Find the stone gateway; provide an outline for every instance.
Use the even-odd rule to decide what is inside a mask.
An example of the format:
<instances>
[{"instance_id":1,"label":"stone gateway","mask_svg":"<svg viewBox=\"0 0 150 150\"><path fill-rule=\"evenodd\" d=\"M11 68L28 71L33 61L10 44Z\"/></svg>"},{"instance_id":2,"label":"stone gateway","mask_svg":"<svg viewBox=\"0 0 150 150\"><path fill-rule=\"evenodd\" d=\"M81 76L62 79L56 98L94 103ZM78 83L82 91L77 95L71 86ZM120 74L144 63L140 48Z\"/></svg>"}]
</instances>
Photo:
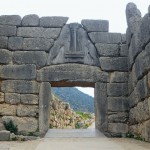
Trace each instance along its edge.
<instances>
[{"instance_id":1,"label":"stone gateway","mask_svg":"<svg viewBox=\"0 0 150 150\"><path fill-rule=\"evenodd\" d=\"M105 134L111 136L124 136L127 132L143 138L147 141L150 141L150 25L150 8L146 15L142 18L140 12L134 3L128 3L126 10L126 14L128 27L126 34L108 32L109 24L107 20L82 20L81 24L76 23L66 24L68 17L44 17L40 18L36 15L28 15L22 18L16 15L7 16L0 16L0 104L0 130L5 130L4 124L11 120L18 126L19 133L29 134L30 133L38 133L43 136L47 131L49 127L49 106L51 98L51 87L76 86L91 87L95 87L95 95L94 102L95 106L96 128Z\"/></svg>"}]
</instances>

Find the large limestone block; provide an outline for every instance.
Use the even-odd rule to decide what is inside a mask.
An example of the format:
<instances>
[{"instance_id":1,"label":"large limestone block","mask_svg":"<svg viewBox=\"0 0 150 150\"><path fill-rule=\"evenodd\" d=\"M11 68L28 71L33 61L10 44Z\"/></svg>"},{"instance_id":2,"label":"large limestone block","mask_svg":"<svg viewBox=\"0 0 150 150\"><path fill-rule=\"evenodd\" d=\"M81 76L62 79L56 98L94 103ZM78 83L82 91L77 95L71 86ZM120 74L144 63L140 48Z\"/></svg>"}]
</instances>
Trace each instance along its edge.
<instances>
[{"instance_id":1,"label":"large limestone block","mask_svg":"<svg viewBox=\"0 0 150 150\"><path fill-rule=\"evenodd\" d=\"M126 83L108 83L107 86L107 92L108 96L116 97L123 96L127 96L128 94L128 84Z\"/></svg>"},{"instance_id":2,"label":"large limestone block","mask_svg":"<svg viewBox=\"0 0 150 150\"><path fill-rule=\"evenodd\" d=\"M95 45L97 49L100 56L106 56L104 57L115 56L119 56L119 45L117 44L110 44L96 43Z\"/></svg>"},{"instance_id":3,"label":"large limestone block","mask_svg":"<svg viewBox=\"0 0 150 150\"><path fill-rule=\"evenodd\" d=\"M37 14L33 14L31 15L27 15L23 17L22 22L21 21L22 26L30 26L30 27L34 26L38 26L39 24L39 16L35 15Z\"/></svg>"},{"instance_id":4,"label":"large limestone block","mask_svg":"<svg viewBox=\"0 0 150 150\"><path fill-rule=\"evenodd\" d=\"M40 86L39 101L39 130L41 134L45 134L47 131L49 127L49 121L50 113L50 109L51 93L51 87L50 83L46 82L42 82Z\"/></svg>"},{"instance_id":5,"label":"large limestone block","mask_svg":"<svg viewBox=\"0 0 150 150\"><path fill-rule=\"evenodd\" d=\"M118 113L112 114L108 116L108 122L111 123L126 123L128 120L128 113L126 112L120 112Z\"/></svg>"},{"instance_id":6,"label":"large limestone block","mask_svg":"<svg viewBox=\"0 0 150 150\"><path fill-rule=\"evenodd\" d=\"M0 36L15 36L16 34L16 26L0 25Z\"/></svg>"},{"instance_id":7,"label":"large limestone block","mask_svg":"<svg viewBox=\"0 0 150 150\"><path fill-rule=\"evenodd\" d=\"M128 82L128 72L113 72L112 74L111 72L110 78L110 82L113 83L124 83Z\"/></svg>"},{"instance_id":8,"label":"large limestone block","mask_svg":"<svg viewBox=\"0 0 150 150\"><path fill-rule=\"evenodd\" d=\"M136 32L137 31L138 31L141 21L141 13L135 4L131 2L132 3L128 3L126 9L126 15L128 27L129 27L132 34Z\"/></svg>"},{"instance_id":9,"label":"large limestone block","mask_svg":"<svg viewBox=\"0 0 150 150\"><path fill-rule=\"evenodd\" d=\"M127 57L129 52L127 46L127 44L123 44L121 45L120 46L120 56Z\"/></svg>"},{"instance_id":10,"label":"large limestone block","mask_svg":"<svg viewBox=\"0 0 150 150\"><path fill-rule=\"evenodd\" d=\"M40 51L26 51L20 52L22 51L16 51L18 52L14 52L13 55L13 62L16 64L20 64L18 65L23 64L35 64L37 68L41 68L41 67L45 66L47 59L47 57L46 52Z\"/></svg>"},{"instance_id":11,"label":"large limestone block","mask_svg":"<svg viewBox=\"0 0 150 150\"><path fill-rule=\"evenodd\" d=\"M136 136L139 136L143 138L144 139L146 139L144 140L150 142L150 136L149 132L150 128L150 120L147 120L147 121L134 125L129 126L129 131Z\"/></svg>"},{"instance_id":12,"label":"large limestone block","mask_svg":"<svg viewBox=\"0 0 150 150\"><path fill-rule=\"evenodd\" d=\"M113 44L117 44L121 43L121 34L119 33L113 33L99 32L90 32L92 33L88 33L88 34L90 38L93 42L94 43L100 43Z\"/></svg>"},{"instance_id":13,"label":"large limestone block","mask_svg":"<svg viewBox=\"0 0 150 150\"><path fill-rule=\"evenodd\" d=\"M7 104L0 104L0 115L3 116L9 116L7 115L15 116L16 114L16 106Z\"/></svg>"},{"instance_id":14,"label":"large limestone block","mask_svg":"<svg viewBox=\"0 0 150 150\"><path fill-rule=\"evenodd\" d=\"M45 51L49 51L52 46L54 42L54 40L53 39L41 38L24 38L23 43L23 50L28 50L33 51L34 50Z\"/></svg>"},{"instance_id":15,"label":"large limestone block","mask_svg":"<svg viewBox=\"0 0 150 150\"><path fill-rule=\"evenodd\" d=\"M123 71L127 72L128 70L128 61L127 57L100 57L100 62L102 70L107 71L120 71L124 72Z\"/></svg>"},{"instance_id":16,"label":"large limestone block","mask_svg":"<svg viewBox=\"0 0 150 150\"><path fill-rule=\"evenodd\" d=\"M17 31L17 36L32 38L44 38L57 39L58 35L59 36L61 29L62 28L50 28L34 27L19 27Z\"/></svg>"},{"instance_id":17,"label":"large limestone block","mask_svg":"<svg viewBox=\"0 0 150 150\"><path fill-rule=\"evenodd\" d=\"M3 130L5 130L5 128L2 118L0 116L0 131Z\"/></svg>"},{"instance_id":18,"label":"large limestone block","mask_svg":"<svg viewBox=\"0 0 150 150\"><path fill-rule=\"evenodd\" d=\"M4 93L0 92L0 103L3 103L4 101Z\"/></svg>"},{"instance_id":19,"label":"large limestone block","mask_svg":"<svg viewBox=\"0 0 150 150\"><path fill-rule=\"evenodd\" d=\"M37 80L40 81L61 81L66 80L72 82L96 82L100 81L107 82L108 80L108 74L106 72L102 72L99 67L90 66L86 65L72 64L65 64L61 65L55 65L47 67L45 67L38 71L37 76Z\"/></svg>"},{"instance_id":20,"label":"large limestone block","mask_svg":"<svg viewBox=\"0 0 150 150\"><path fill-rule=\"evenodd\" d=\"M37 117L39 112L38 111L38 106L32 105L19 105L17 108L17 116L24 117Z\"/></svg>"},{"instance_id":21,"label":"large limestone block","mask_svg":"<svg viewBox=\"0 0 150 150\"><path fill-rule=\"evenodd\" d=\"M1 88L2 91L5 92L10 93L8 92L13 93L26 93L24 94L28 93L32 93L30 94L35 93L39 93L39 84L35 81L31 81L15 80L4 80L6 81L2 81Z\"/></svg>"},{"instance_id":22,"label":"large limestone block","mask_svg":"<svg viewBox=\"0 0 150 150\"><path fill-rule=\"evenodd\" d=\"M0 48L4 48L7 49L8 43L8 37L2 36L0 36Z\"/></svg>"},{"instance_id":23,"label":"large limestone block","mask_svg":"<svg viewBox=\"0 0 150 150\"><path fill-rule=\"evenodd\" d=\"M106 111L108 111L107 104L108 106L107 97L107 85L108 84L104 83L97 82L95 85L95 99L94 103L95 107L95 122L96 128L103 132L107 131L108 116L108 112Z\"/></svg>"},{"instance_id":24,"label":"large limestone block","mask_svg":"<svg viewBox=\"0 0 150 150\"><path fill-rule=\"evenodd\" d=\"M129 123L132 124L136 124L140 122L146 121L146 120L150 119L150 100L149 98L143 101L138 103L137 106L131 109L130 108L129 117Z\"/></svg>"},{"instance_id":25,"label":"large limestone block","mask_svg":"<svg viewBox=\"0 0 150 150\"><path fill-rule=\"evenodd\" d=\"M142 19L142 22L140 28L140 34L141 32L140 36L140 40L142 48L144 49L146 45L150 40L150 31L149 33L150 29L150 25L149 27L150 21L150 17L147 13Z\"/></svg>"},{"instance_id":26,"label":"large limestone block","mask_svg":"<svg viewBox=\"0 0 150 150\"><path fill-rule=\"evenodd\" d=\"M21 50L22 48L23 42L23 38L21 37L10 37L8 41L8 49L13 50Z\"/></svg>"},{"instance_id":27,"label":"large limestone block","mask_svg":"<svg viewBox=\"0 0 150 150\"><path fill-rule=\"evenodd\" d=\"M31 79L35 79L36 77L36 66L34 65L6 65L4 66L0 66L0 77L3 79L18 79L16 80L23 79L27 80Z\"/></svg>"},{"instance_id":28,"label":"large limestone block","mask_svg":"<svg viewBox=\"0 0 150 150\"><path fill-rule=\"evenodd\" d=\"M118 134L116 133L120 134L118 133L124 134L128 132L128 125L127 124L119 123L109 123L108 126L108 131L112 133L115 133Z\"/></svg>"},{"instance_id":29,"label":"large limestone block","mask_svg":"<svg viewBox=\"0 0 150 150\"><path fill-rule=\"evenodd\" d=\"M6 116L2 117L2 120L5 122L9 122L11 119L15 125L17 125L19 133L20 132L33 132L37 131L38 127L38 120L36 118L30 117L17 117L13 116L15 117L11 116Z\"/></svg>"},{"instance_id":30,"label":"large limestone block","mask_svg":"<svg viewBox=\"0 0 150 150\"><path fill-rule=\"evenodd\" d=\"M144 99L149 96L150 92L150 87L149 89L148 85L147 81L148 82L147 76L143 76L145 77L138 81L138 82L136 86L136 88L138 96L139 101L143 100Z\"/></svg>"},{"instance_id":31,"label":"large limestone block","mask_svg":"<svg viewBox=\"0 0 150 150\"><path fill-rule=\"evenodd\" d=\"M41 17L40 20L40 26L43 27L58 28L63 27L66 23L68 21L68 17L60 17L54 16L56 17Z\"/></svg>"},{"instance_id":32,"label":"large limestone block","mask_svg":"<svg viewBox=\"0 0 150 150\"><path fill-rule=\"evenodd\" d=\"M0 131L0 141L9 141L10 139L10 131L9 131L4 130ZM3 150L3 148L1 149Z\"/></svg>"},{"instance_id":33,"label":"large limestone block","mask_svg":"<svg viewBox=\"0 0 150 150\"><path fill-rule=\"evenodd\" d=\"M5 102L9 104L19 104L20 102L20 94L14 93L5 93Z\"/></svg>"},{"instance_id":34,"label":"large limestone block","mask_svg":"<svg viewBox=\"0 0 150 150\"><path fill-rule=\"evenodd\" d=\"M17 15L4 15L0 16L0 24L3 25L9 25L16 26L20 26L21 22L21 17Z\"/></svg>"},{"instance_id":35,"label":"large limestone block","mask_svg":"<svg viewBox=\"0 0 150 150\"><path fill-rule=\"evenodd\" d=\"M106 20L89 20L85 19L87 20L82 20L81 23L85 29L89 32L108 32L109 28L109 22Z\"/></svg>"},{"instance_id":36,"label":"large limestone block","mask_svg":"<svg viewBox=\"0 0 150 150\"><path fill-rule=\"evenodd\" d=\"M108 111L113 112L121 112L128 111L129 107L128 104L128 99L124 97L114 97L116 98L112 97L108 97Z\"/></svg>"},{"instance_id":37,"label":"large limestone block","mask_svg":"<svg viewBox=\"0 0 150 150\"><path fill-rule=\"evenodd\" d=\"M12 60L12 53L9 51L5 49L0 49L0 64L9 64Z\"/></svg>"},{"instance_id":38,"label":"large limestone block","mask_svg":"<svg viewBox=\"0 0 150 150\"><path fill-rule=\"evenodd\" d=\"M140 40L138 32L136 35L135 33L132 37L131 43L129 49L129 56L128 54L129 58L129 65L131 69L132 65L135 61L136 56L142 51L141 45L140 44Z\"/></svg>"},{"instance_id":39,"label":"large limestone block","mask_svg":"<svg viewBox=\"0 0 150 150\"><path fill-rule=\"evenodd\" d=\"M24 104L38 104L38 101L39 99L37 95L29 94L21 94L21 103Z\"/></svg>"},{"instance_id":40,"label":"large limestone block","mask_svg":"<svg viewBox=\"0 0 150 150\"><path fill-rule=\"evenodd\" d=\"M150 47L150 43L146 46L145 50L140 53L137 58L135 62L135 70L137 78L138 79L139 79L144 75L147 73L150 68L150 50L149 52Z\"/></svg>"}]
</instances>

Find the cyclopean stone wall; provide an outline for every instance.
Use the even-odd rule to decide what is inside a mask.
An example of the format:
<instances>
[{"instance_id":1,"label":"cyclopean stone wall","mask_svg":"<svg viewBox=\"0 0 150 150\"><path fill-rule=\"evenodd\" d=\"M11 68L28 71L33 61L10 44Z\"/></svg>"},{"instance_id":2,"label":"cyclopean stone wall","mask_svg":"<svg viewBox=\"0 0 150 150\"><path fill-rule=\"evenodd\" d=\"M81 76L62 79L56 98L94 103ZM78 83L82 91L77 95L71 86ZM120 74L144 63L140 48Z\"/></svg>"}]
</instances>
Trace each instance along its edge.
<instances>
[{"instance_id":1,"label":"cyclopean stone wall","mask_svg":"<svg viewBox=\"0 0 150 150\"><path fill-rule=\"evenodd\" d=\"M140 12L137 8L135 4L131 3L127 4L126 13L128 26L127 33L127 44L129 51L129 89L129 109L130 107L129 116L129 132L133 134L136 137L145 139L146 141L150 141L150 71L150 19L150 8L147 14L142 18Z\"/></svg>"},{"instance_id":2,"label":"cyclopean stone wall","mask_svg":"<svg viewBox=\"0 0 150 150\"><path fill-rule=\"evenodd\" d=\"M76 23L66 24L68 17L44 17L40 18L36 15L28 15L22 18L19 16L14 15L12 16L0 16L0 97L0 130L4 130L3 122L13 121L18 127L19 132L23 133L38 132L43 135L48 130L49 110L49 103L51 99L51 86L84 86L95 87L95 104L96 128L97 128L108 135L115 136L120 136L128 132L128 113L129 109L128 104L128 52L126 44L126 38L125 34L115 33L108 33L108 21L104 20L82 20L81 24Z\"/></svg>"}]
</instances>

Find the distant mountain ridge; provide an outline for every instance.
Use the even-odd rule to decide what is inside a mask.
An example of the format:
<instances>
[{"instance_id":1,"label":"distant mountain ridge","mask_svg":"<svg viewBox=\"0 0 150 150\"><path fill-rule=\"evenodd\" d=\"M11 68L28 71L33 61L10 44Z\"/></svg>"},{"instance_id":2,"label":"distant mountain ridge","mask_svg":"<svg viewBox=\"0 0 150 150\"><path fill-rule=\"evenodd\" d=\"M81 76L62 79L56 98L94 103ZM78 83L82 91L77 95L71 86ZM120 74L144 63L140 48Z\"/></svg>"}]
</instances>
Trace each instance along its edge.
<instances>
[{"instance_id":1,"label":"distant mountain ridge","mask_svg":"<svg viewBox=\"0 0 150 150\"><path fill-rule=\"evenodd\" d=\"M94 98L86 94L85 94L77 89L78 88L70 87L64 87L54 88L53 86L52 91L53 93L61 99L66 102L69 103L71 108L76 111L89 112L95 113L94 112Z\"/></svg>"}]
</instances>

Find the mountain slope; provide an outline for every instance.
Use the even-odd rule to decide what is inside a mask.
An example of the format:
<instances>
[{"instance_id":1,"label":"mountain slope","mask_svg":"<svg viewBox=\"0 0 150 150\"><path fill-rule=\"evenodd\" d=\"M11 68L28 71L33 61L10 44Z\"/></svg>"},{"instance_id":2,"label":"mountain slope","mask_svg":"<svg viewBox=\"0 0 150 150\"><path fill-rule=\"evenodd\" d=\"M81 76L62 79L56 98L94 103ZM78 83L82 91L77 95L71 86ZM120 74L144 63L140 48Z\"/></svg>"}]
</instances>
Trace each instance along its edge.
<instances>
[{"instance_id":1,"label":"mountain slope","mask_svg":"<svg viewBox=\"0 0 150 150\"><path fill-rule=\"evenodd\" d=\"M92 97L88 95L83 93L77 89L76 88L66 87L63 87L59 88L52 88L52 92L59 97L64 101L70 104L70 107L76 111L90 112L94 113L94 102L93 97Z\"/></svg>"}]
</instances>

